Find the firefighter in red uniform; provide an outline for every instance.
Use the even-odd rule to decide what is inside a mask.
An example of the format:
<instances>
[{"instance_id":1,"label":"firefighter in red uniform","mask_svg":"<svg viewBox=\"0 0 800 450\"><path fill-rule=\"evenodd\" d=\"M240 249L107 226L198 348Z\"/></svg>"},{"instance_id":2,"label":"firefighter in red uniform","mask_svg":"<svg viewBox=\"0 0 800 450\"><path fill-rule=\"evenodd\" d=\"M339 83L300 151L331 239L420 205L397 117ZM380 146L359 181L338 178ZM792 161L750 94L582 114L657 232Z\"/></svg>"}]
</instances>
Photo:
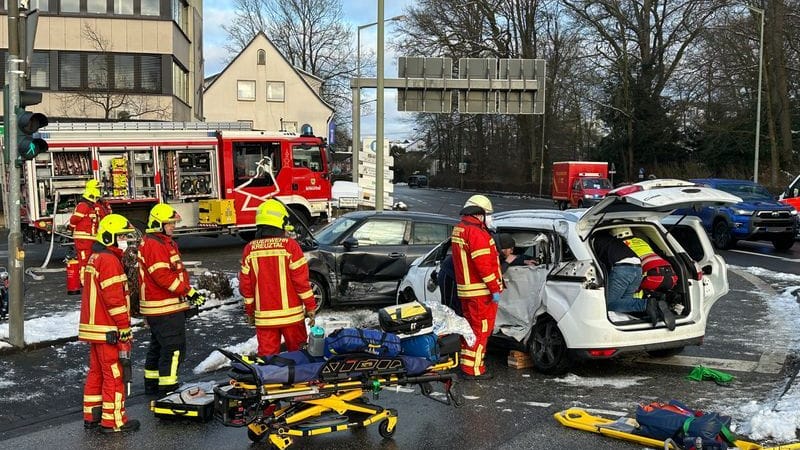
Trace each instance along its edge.
<instances>
[{"instance_id":1,"label":"firefighter in red uniform","mask_svg":"<svg viewBox=\"0 0 800 450\"><path fill-rule=\"evenodd\" d=\"M304 318L309 317L309 325L313 326L316 304L309 280L309 271L303 251L295 240L286 236L285 231L291 231L288 213L284 205L276 199L269 199L260 205L256 213L257 237L244 247L239 276L239 290L244 299L246 316L255 325L258 344L258 355L265 356L280 353L281 336L283 336L288 351L297 351L308 338Z\"/></svg>"},{"instance_id":2,"label":"firefighter in red uniform","mask_svg":"<svg viewBox=\"0 0 800 450\"><path fill-rule=\"evenodd\" d=\"M98 225L102 218L111 213L110 209L105 203L101 201L101 194L98 180L91 179L87 181L82 196L82 200L77 203L74 213L70 218L68 227L72 230L76 255L81 273L86 265L92 250L98 229Z\"/></svg>"},{"instance_id":3,"label":"firefighter in red uniform","mask_svg":"<svg viewBox=\"0 0 800 450\"><path fill-rule=\"evenodd\" d=\"M109 214L100 222L92 254L84 271L82 300L78 339L90 343L90 354L89 369L84 387L83 410L85 428L90 429L99 426L103 433L135 431L139 428L139 421L128 419L124 405L126 395L123 380L123 371L119 357L120 350L129 351L132 339L127 280L121 260L123 251L117 246L120 235L134 231L127 219L117 214Z\"/></svg>"},{"instance_id":4,"label":"firefighter in red uniform","mask_svg":"<svg viewBox=\"0 0 800 450\"><path fill-rule=\"evenodd\" d=\"M182 262L178 247L171 237L177 222L181 219L178 213L168 204L157 204L150 211L147 232L138 248L139 283L140 289L140 312L146 319L151 332L150 344L145 363L145 393L151 395L156 394L163 395L178 388L178 370L185 357L186 348L185 327L186 313L190 306L185 300L198 307L205 303L205 298L189 285L189 276Z\"/></svg>"},{"instance_id":5,"label":"firefighter in red uniform","mask_svg":"<svg viewBox=\"0 0 800 450\"><path fill-rule=\"evenodd\" d=\"M460 355L460 366L465 379L491 379L491 374L486 371L484 364L487 342L493 330L502 286L502 279L498 251L488 229L491 224L492 205L489 199L482 195L473 195L468 199L460 212L461 222L454 227L451 242L457 294L461 303L464 316L470 324L476 337L474 345L468 347L463 340Z\"/></svg>"}]
</instances>

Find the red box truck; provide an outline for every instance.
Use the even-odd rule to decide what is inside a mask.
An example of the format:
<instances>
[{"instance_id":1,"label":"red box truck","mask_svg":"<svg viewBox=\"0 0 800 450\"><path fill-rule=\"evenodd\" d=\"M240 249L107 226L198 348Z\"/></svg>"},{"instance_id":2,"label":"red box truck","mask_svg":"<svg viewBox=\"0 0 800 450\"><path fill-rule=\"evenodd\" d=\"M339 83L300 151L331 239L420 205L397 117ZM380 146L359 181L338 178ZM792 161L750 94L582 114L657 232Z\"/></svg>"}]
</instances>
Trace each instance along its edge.
<instances>
[{"instance_id":1,"label":"red box truck","mask_svg":"<svg viewBox=\"0 0 800 450\"><path fill-rule=\"evenodd\" d=\"M608 162L563 161L553 163L552 197L554 201L561 210L571 207L578 208L589 207L599 202L613 188L608 178Z\"/></svg>"}]
</instances>

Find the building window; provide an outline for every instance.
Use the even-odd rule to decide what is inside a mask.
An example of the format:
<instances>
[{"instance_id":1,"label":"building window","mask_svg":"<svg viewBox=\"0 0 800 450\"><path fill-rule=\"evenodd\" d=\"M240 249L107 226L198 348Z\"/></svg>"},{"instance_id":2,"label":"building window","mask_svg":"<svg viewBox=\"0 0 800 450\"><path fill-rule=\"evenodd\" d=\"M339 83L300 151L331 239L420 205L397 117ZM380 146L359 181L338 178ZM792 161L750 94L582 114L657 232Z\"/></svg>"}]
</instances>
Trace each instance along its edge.
<instances>
[{"instance_id":1,"label":"building window","mask_svg":"<svg viewBox=\"0 0 800 450\"><path fill-rule=\"evenodd\" d=\"M30 0L28 9L31 10L38 9L41 11L49 11L49 0ZM8 2L4 1L4 5Z\"/></svg>"},{"instance_id":2,"label":"building window","mask_svg":"<svg viewBox=\"0 0 800 450\"><path fill-rule=\"evenodd\" d=\"M65 53L63 52L59 54L59 87L62 89L70 89L72 90L81 88L81 55L78 53Z\"/></svg>"},{"instance_id":3,"label":"building window","mask_svg":"<svg viewBox=\"0 0 800 450\"><path fill-rule=\"evenodd\" d=\"M159 92L161 89L161 57L157 55L139 55L139 61L140 87L142 91L153 92Z\"/></svg>"},{"instance_id":4,"label":"building window","mask_svg":"<svg viewBox=\"0 0 800 450\"><path fill-rule=\"evenodd\" d=\"M240 101L256 101L256 82L249 80L237 80L237 99Z\"/></svg>"},{"instance_id":5,"label":"building window","mask_svg":"<svg viewBox=\"0 0 800 450\"><path fill-rule=\"evenodd\" d=\"M75 13L80 12L80 0L60 0L60 12Z\"/></svg>"},{"instance_id":6,"label":"building window","mask_svg":"<svg viewBox=\"0 0 800 450\"><path fill-rule=\"evenodd\" d=\"M157 93L161 91L161 57L157 55L140 55L101 53L60 52L58 57L59 89L69 90L101 89L110 91L127 92L133 91L151 93Z\"/></svg>"},{"instance_id":7,"label":"building window","mask_svg":"<svg viewBox=\"0 0 800 450\"><path fill-rule=\"evenodd\" d=\"M266 65L266 54L265 50L261 49L259 49L257 55L257 65Z\"/></svg>"},{"instance_id":8,"label":"building window","mask_svg":"<svg viewBox=\"0 0 800 450\"><path fill-rule=\"evenodd\" d=\"M284 82L270 81L267 84L266 97L267 101L280 102L285 101L285 87Z\"/></svg>"},{"instance_id":9,"label":"building window","mask_svg":"<svg viewBox=\"0 0 800 450\"><path fill-rule=\"evenodd\" d=\"M135 87L135 60L134 55L114 55L114 88L118 90L133 90Z\"/></svg>"},{"instance_id":10,"label":"building window","mask_svg":"<svg viewBox=\"0 0 800 450\"><path fill-rule=\"evenodd\" d=\"M254 121L252 120L240 119L236 121L239 123L243 123L245 124L250 128L248 129L252 129L254 125Z\"/></svg>"},{"instance_id":11,"label":"building window","mask_svg":"<svg viewBox=\"0 0 800 450\"><path fill-rule=\"evenodd\" d=\"M187 7L183 0L172 0L172 17L175 22L183 32L188 34L188 20Z\"/></svg>"},{"instance_id":12,"label":"building window","mask_svg":"<svg viewBox=\"0 0 800 450\"><path fill-rule=\"evenodd\" d=\"M160 0L141 0L141 15L152 16L160 16Z\"/></svg>"},{"instance_id":13,"label":"building window","mask_svg":"<svg viewBox=\"0 0 800 450\"><path fill-rule=\"evenodd\" d=\"M108 12L106 0L87 0L87 12L90 13L105 14Z\"/></svg>"},{"instance_id":14,"label":"building window","mask_svg":"<svg viewBox=\"0 0 800 450\"><path fill-rule=\"evenodd\" d=\"M107 54L100 53L102 54L87 54L87 87L91 89L109 89L109 71Z\"/></svg>"},{"instance_id":15,"label":"building window","mask_svg":"<svg viewBox=\"0 0 800 450\"><path fill-rule=\"evenodd\" d=\"M31 63L29 84L31 88L46 89L50 87L49 78L49 70L50 66L49 53L45 52L34 52Z\"/></svg>"},{"instance_id":16,"label":"building window","mask_svg":"<svg viewBox=\"0 0 800 450\"><path fill-rule=\"evenodd\" d=\"M114 0L114 13L121 15L131 15L134 13L134 9L133 0Z\"/></svg>"},{"instance_id":17,"label":"building window","mask_svg":"<svg viewBox=\"0 0 800 450\"><path fill-rule=\"evenodd\" d=\"M189 100L188 71L184 70L178 63L173 60L173 94L185 103L190 104Z\"/></svg>"}]
</instances>

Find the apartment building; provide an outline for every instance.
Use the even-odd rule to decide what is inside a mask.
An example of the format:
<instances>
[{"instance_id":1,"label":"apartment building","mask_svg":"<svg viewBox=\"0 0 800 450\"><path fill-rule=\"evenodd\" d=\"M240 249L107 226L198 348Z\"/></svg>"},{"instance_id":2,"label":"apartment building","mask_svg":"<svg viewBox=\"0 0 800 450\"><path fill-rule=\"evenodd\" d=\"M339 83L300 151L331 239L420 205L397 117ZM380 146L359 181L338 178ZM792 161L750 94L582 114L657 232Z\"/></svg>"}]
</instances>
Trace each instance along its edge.
<instances>
[{"instance_id":1,"label":"apartment building","mask_svg":"<svg viewBox=\"0 0 800 450\"><path fill-rule=\"evenodd\" d=\"M27 89L42 91L44 101L34 109L47 115L51 121L132 120L198 121L204 118L202 97L203 83L202 0L28 0L29 8L41 10L29 76L26 81ZM0 82L6 83L8 40L7 0L0 1Z\"/></svg>"}]
</instances>

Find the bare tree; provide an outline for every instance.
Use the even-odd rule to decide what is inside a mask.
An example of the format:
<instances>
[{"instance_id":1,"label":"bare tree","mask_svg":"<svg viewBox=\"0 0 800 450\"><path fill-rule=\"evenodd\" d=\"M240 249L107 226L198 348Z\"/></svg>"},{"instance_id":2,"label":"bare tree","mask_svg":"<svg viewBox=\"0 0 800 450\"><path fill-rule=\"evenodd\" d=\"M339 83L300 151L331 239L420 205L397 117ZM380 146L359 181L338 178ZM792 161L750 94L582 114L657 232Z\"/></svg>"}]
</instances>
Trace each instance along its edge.
<instances>
[{"instance_id":1,"label":"bare tree","mask_svg":"<svg viewBox=\"0 0 800 450\"><path fill-rule=\"evenodd\" d=\"M82 37L89 42L96 51L88 55L88 62L89 66L87 84L82 90L57 95L62 115L67 117L77 115L85 117L93 117L96 111L100 110L104 120L128 120L148 116L161 120L169 120L169 108L161 105L158 100L150 96L138 94L118 88L117 86L134 87L134 74L132 70L127 72L121 71L114 73L110 65L113 47L109 39L87 23L82 30Z\"/></svg>"}]
</instances>

